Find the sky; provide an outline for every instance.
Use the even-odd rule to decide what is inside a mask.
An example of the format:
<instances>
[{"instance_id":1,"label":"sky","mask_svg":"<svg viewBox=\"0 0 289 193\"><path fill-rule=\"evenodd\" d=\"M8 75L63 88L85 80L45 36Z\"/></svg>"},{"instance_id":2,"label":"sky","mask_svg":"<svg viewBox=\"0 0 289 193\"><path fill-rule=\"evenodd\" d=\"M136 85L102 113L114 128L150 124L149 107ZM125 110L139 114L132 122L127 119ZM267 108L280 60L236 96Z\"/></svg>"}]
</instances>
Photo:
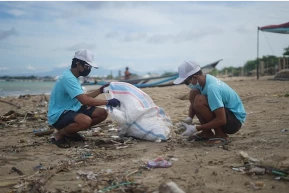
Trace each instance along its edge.
<instances>
[{"instance_id":1,"label":"sky","mask_svg":"<svg viewBox=\"0 0 289 193\"><path fill-rule=\"evenodd\" d=\"M70 67L74 53L79 49L89 49L94 53L95 61L100 68L115 71L120 69L124 71L127 65L132 71L144 73L149 72L176 72L179 65L184 61L194 61L202 66L220 59L224 59L218 64L217 69L232 66L236 67L243 66L246 61L257 59L257 27L289 22L289 1L271 1L258 2L242 1L238 2L230 1L217 2L197 1L160 1L156 2L146 1L142 2L134 1L127 2L113 1L60 1L19 1L0 1L0 75L31 72L32 73L47 72L60 67ZM289 47L289 35L260 32L259 41L259 56L268 55L282 56L285 47ZM96 68L92 74L97 74Z\"/></svg>"}]
</instances>

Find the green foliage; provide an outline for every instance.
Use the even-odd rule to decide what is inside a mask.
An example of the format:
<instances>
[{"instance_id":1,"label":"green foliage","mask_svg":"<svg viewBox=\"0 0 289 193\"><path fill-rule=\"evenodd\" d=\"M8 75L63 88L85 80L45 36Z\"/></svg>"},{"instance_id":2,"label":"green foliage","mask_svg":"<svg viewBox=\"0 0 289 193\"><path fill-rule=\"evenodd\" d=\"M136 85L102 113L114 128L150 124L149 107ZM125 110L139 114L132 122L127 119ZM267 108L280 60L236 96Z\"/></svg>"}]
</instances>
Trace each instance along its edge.
<instances>
[{"instance_id":1,"label":"green foliage","mask_svg":"<svg viewBox=\"0 0 289 193\"><path fill-rule=\"evenodd\" d=\"M165 72L160 76L167 76L172 75L177 73L175 72Z\"/></svg>"},{"instance_id":2,"label":"green foliage","mask_svg":"<svg viewBox=\"0 0 289 193\"><path fill-rule=\"evenodd\" d=\"M113 79L114 78L113 75L107 75L107 79Z\"/></svg>"},{"instance_id":3,"label":"green foliage","mask_svg":"<svg viewBox=\"0 0 289 193\"><path fill-rule=\"evenodd\" d=\"M218 75L218 71L215 67L209 74L214 75L212 76L217 76Z\"/></svg>"},{"instance_id":4,"label":"green foliage","mask_svg":"<svg viewBox=\"0 0 289 193\"><path fill-rule=\"evenodd\" d=\"M284 52L283 55L289 55L289 46L286 48L284 48Z\"/></svg>"},{"instance_id":5,"label":"green foliage","mask_svg":"<svg viewBox=\"0 0 289 193\"><path fill-rule=\"evenodd\" d=\"M1 76L0 79L4 79L8 80L10 79L25 80L34 80L39 79L39 77L32 75L30 76ZM47 77L49 77L48 75Z\"/></svg>"}]
</instances>

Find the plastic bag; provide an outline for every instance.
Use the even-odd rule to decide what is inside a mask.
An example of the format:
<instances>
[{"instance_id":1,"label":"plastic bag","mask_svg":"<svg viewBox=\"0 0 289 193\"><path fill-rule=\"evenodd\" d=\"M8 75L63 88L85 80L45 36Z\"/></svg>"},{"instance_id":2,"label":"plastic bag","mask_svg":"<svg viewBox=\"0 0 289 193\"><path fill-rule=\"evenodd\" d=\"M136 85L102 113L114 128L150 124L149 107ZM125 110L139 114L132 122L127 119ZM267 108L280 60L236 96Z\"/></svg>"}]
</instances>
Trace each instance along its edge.
<instances>
[{"instance_id":1,"label":"plastic bag","mask_svg":"<svg viewBox=\"0 0 289 193\"><path fill-rule=\"evenodd\" d=\"M150 97L145 93L141 90L134 86L128 83L122 82L112 82L109 86L105 88L104 92L107 99L116 98L121 102L121 106L114 108L108 107L110 115L113 121L117 122L119 125L119 136L129 136L141 139L152 141L167 140L170 138L172 125L171 120L168 114L160 107L156 106Z\"/></svg>"}]
</instances>

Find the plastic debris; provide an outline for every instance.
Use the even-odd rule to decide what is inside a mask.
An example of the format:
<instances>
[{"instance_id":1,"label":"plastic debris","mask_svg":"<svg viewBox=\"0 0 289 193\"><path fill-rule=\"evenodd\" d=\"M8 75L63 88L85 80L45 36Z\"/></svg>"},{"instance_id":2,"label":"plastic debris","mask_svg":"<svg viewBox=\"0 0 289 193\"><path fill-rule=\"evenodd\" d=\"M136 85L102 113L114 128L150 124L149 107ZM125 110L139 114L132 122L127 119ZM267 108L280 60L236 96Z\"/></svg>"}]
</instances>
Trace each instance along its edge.
<instances>
[{"instance_id":1,"label":"plastic debris","mask_svg":"<svg viewBox=\"0 0 289 193\"><path fill-rule=\"evenodd\" d=\"M172 162L166 160L162 158L158 158L154 160L150 160L147 164L147 167L152 168L167 168L172 166Z\"/></svg>"},{"instance_id":2,"label":"plastic debris","mask_svg":"<svg viewBox=\"0 0 289 193\"><path fill-rule=\"evenodd\" d=\"M248 155L249 154L243 151L240 151L240 154L242 158L248 161L255 162L259 162L259 160Z\"/></svg>"},{"instance_id":3,"label":"plastic debris","mask_svg":"<svg viewBox=\"0 0 289 193\"><path fill-rule=\"evenodd\" d=\"M159 186L159 193L185 193L182 189L178 187L178 186L175 182L171 181L170 182L164 183Z\"/></svg>"},{"instance_id":4,"label":"plastic debris","mask_svg":"<svg viewBox=\"0 0 289 193\"><path fill-rule=\"evenodd\" d=\"M44 167L41 163L38 165L33 167L33 170L36 171L40 170L44 168Z\"/></svg>"},{"instance_id":5,"label":"plastic debris","mask_svg":"<svg viewBox=\"0 0 289 193\"><path fill-rule=\"evenodd\" d=\"M86 178L91 180L95 180L97 176L98 175L91 171L84 171L80 170L76 172L78 173L77 174L81 176L86 176Z\"/></svg>"}]
</instances>

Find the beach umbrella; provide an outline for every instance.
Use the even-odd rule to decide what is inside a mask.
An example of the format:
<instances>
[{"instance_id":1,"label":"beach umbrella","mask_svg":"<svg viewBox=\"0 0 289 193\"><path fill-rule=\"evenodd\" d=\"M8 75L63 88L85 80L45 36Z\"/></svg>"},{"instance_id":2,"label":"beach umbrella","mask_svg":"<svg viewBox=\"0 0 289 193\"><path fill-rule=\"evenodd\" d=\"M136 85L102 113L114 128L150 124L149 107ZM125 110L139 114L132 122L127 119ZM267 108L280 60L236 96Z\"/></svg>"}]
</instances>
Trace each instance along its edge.
<instances>
[{"instance_id":1,"label":"beach umbrella","mask_svg":"<svg viewBox=\"0 0 289 193\"><path fill-rule=\"evenodd\" d=\"M288 34L289 34L289 22L285 23L276 25L269 25L261 27L257 27L257 79L259 79L259 59L258 61L259 53L259 31L275 33Z\"/></svg>"}]
</instances>

